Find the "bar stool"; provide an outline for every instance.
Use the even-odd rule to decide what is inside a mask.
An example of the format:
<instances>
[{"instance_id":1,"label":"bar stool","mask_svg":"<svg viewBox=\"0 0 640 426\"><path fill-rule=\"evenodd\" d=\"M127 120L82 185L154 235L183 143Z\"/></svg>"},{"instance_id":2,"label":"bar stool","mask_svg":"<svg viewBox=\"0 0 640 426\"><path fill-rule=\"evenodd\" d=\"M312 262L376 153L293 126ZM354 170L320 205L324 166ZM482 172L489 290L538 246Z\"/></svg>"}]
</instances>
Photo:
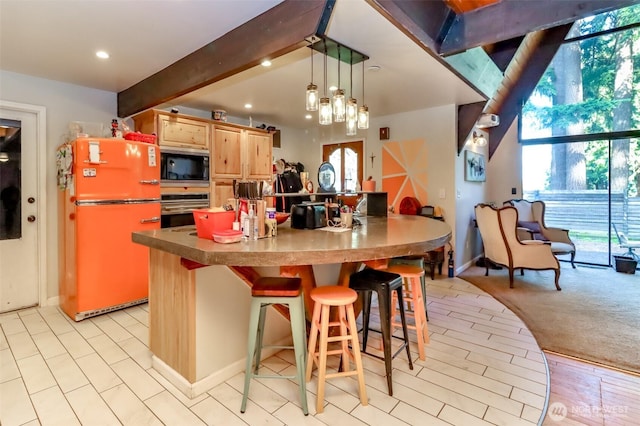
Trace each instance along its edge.
<instances>
[{"instance_id":1,"label":"bar stool","mask_svg":"<svg viewBox=\"0 0 640 426\"><path fill-rule=\"evenodd\" d=\"M426 254L423 256L404 256L390 259L388 265L396 265L401 264L417 266L424 269L427 262L426 259ZM426 320L429 320L427 305L426 293L426 289L425 274L420 276L420 282L424 304ZM433 270L435 266L431 265L431 270L432 278L433 280Z\"/></svg>"},{"instance_id":2,"label":"bar stool","mask_svg":"<svg viewBox=\"0 0 640 426\"><path fill-rule=\"evenodd\" d=\"M265 378L296 379L299 386L302 409L304 414L308 416L308 410L306 394L306 382L304 377L306 357L306 326L304 302L300 278L272 277L261 277L253 285L251 291L252 295L248 339L248 346L243 396L240 412L245 413L251 378ZM281 304L288 305L289 310L293 342L293 346L273 345L263 346L263 340L266 312L267 308L273 304ZM296 375L258 375L259 366L261 359L261 352L263 347L268 348L294 349L297 370Z\"/></svg>"},{"instance_id":3,"label":"bar stool","mask_svg":"<svg viewBox=\"0 0 640 426\"><path fill-rule=\"evenodd\" d=\"M405 315L414 317L414 325L407 325L407 327L416 330L418 350L420 360L425 360L424 345L429 342L428 326L426 318L426 312L424 306L424 302L420 280L420 276L424 277L424 269L418 266L397 264L399 265L389 265L385 271L398 274L402 277L405 285L404 294L405 302L412 302L413 306L413 312L407 311ZM396 321L396 307L395 298L393 298L391 308L391 332L393 333L401 324Z\"/></svg>"},{"instance_id":4,"label":"bar stool","mask_svg":"<svg viewBox=\"0 0 640 426\"><path fill-rule=\"evenodd\" d=\"M392 383L392 368L391 361L405 348L410 369L414 370L410 352L408 332L406 323L403 296L403 282L400 275L375 269L366 268L351 275L348 286L363 296L363 325L362 352L384 360L389 395L393 396ZM382 333L383 357L366 352L368 338L372 291L377 291L381 330L370 330ZM392 338L390 315L392 294L394 290L399 301L401 323L404 337L403 342L395 353L391 354L391 336Z\"/></svg>"},{"instance_id":5,"label":"bar stool","mask_svg":"<svg viewBox=\"0 0 640 426\"><path fill-rule=\"evenodd\" d=\"M353 307L353 303L357 298L357 292L345 286L322 286L312 289L310 296L315 303L311 323L306 371L306 380L311 381L313 364L317 364L318 370L317 405L316 410L317 414L323 412L325 381L330 378L357 375L361 405L368 405L364 380L364 376L358 338L358 334ZM327 374L327 355L341 355L341 370L335 373ZM338 321L330 321L330 307L338 307ZM329 335L329 327L339 327L340 335ZM340 342L341 349L329 350L329 343ZM356 370L352 371L350 367L350 357L354 361ZM318 340L319 335L318 351L316 351L316 344ZM352 351L348 350L350 342Z\"/></svg>"}]
</instances>

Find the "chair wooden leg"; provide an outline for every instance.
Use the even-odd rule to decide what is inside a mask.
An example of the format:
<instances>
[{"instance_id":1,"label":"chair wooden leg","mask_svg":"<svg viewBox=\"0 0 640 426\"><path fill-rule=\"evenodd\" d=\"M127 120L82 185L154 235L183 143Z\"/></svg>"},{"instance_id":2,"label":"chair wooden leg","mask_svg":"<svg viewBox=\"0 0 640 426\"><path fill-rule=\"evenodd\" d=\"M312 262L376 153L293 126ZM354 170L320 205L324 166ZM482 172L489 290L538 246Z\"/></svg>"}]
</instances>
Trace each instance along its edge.
<instances>
[{"instance_id":1,"label":"chair wooden leg","mask_svg":"<svg viewBox=\"0 0 640 426\"><path fill-rule=\"evenodd\" d=\"M557 290L560 291L561 291L561 289L559 285L560 270L558 269L557 269L553 272L555 272L555 285Z\"/></svg>"},{"instance_id":2,"label":"chair wooden leg","mask_svg":"<svg viewBox=\"0 0 640 426\"><path fill-rule=\"evenodd\" d=\"M514 270L511 266L509 269L509 276L510 288L513 288L514 286L513 282L514 278Z\"/></svg>"},{"instance_id":3,"label":"chair wooden leg","mask_svg":"<svg viewBox=\"0 0 640 426\"><path fill-rule=\"evenodd\" d=\"M573 269L576 269L575 262L574 264L575 256L575 251L571 253L571 257L570 261Z\"/></svg>"}]
</instances>

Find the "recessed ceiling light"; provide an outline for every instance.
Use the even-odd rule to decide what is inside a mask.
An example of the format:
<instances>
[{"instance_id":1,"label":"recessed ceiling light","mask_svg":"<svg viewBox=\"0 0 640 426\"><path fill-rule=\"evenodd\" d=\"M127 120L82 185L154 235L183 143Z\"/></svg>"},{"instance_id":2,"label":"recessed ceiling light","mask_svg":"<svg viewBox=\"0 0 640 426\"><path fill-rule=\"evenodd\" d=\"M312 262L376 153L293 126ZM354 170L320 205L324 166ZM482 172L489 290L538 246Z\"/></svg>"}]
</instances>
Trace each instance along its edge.
<instances>
[{"instance_id":1,"label":"recessed ceiling light","mask_svg":"<svg viewBox=\"0 0 640 426\"><path fill-rule=\"evenodd\" d=\"M272 64L270 60L265 60L260 64L265 67L270 67Z\"/></svg>"},{"instance_id":2,"label":"recessed ceiling light","mask_svg":"<svg viewBox=\"0 0 640 426\"><path fill-rule=\"evenodd\" d=\"M373 72L377 72L381 70L381 67L376 65L372 65L368 67L368 71Z\"/></svg>"},{"instance_id":3,"label":"recessed ceiling light","mask_svg":"<svg viewBox=\"0 0 640 426\"><path fill-rule=\"evenodd\" d=\"M312 115L310 114L306 114L305 117L307 119L311 119L312 117Z\"/></svg>"},{"instance_id":4,"label":"recessed ceiling light","mask_svg":"<svg viewBox=\"0 0 640 426\"><path fill-rule=\"evenodd\" d=\"M247 109L251 109L252 108L252 104L248 103L247 103L243 106Z\"/></svg>"},{"instance_id":5,"label":"recessed ceiling light","mask_svg":"<svg viewBox=\"0 0 640 426\"><path fill-rule=\"evenodd\" d=\"M100 50L102 51L97 51L96 54L97 57L103 59L107 59L111 56L105 51Z\"/></svg>"}]
</instances>

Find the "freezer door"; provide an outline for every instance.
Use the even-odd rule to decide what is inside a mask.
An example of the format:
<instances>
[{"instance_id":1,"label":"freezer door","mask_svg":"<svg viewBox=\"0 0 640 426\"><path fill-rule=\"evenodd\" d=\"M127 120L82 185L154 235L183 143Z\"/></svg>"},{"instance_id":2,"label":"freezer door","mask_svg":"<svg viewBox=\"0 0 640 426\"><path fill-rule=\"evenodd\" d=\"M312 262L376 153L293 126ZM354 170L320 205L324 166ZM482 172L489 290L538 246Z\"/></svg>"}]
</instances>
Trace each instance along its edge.
<instances>
[{"instance_id":1,"label":"freezer door","mask_svg":"<svg viewBox=\"0 0 640 426\"><path fill-rule=\"evenodd\" d=\"M117 139L82 138L76 140L73 144L73 155L74 195L78 201L91 200L118 200L141 199L156 199L160 197L160 184L159 149L156 145L140 142Z\"/></svg>"},{"instance_id":2,"label":"freezer door","mask_svg":"<svg viewBox=\"0 0 640 426\"><path fill-rule=\"evenodd\" d=\"M160 227L160 203L150 203L148 204L124 204L77 206L75 220L76 253L75 253L77 279L76 283L77 313L101 309L139 300L148 297L148 248L132 242L132 231L156 229Z\"/></svg>"}]
</instances>

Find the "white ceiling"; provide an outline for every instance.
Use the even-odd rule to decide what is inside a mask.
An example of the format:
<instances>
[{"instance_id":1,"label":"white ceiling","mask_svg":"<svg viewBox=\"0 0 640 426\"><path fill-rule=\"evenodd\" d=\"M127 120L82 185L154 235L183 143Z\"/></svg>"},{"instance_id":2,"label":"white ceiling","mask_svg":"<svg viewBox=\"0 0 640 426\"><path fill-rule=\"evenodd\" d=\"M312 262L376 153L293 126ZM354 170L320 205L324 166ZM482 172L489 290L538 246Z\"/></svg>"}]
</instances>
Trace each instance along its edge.
<instances>
[{"instance_id":1,"label":"white ceiling","mask_svg":"<svg viewBox=\"0 0 640 426\"><path fill-rule=\"evenodd\" d=\"M122 91L174 62L277 4L277 0L0 0L0 69L115 92ZM373 117L448 104L463 104L483 100L480 95L405 36L363 0L338 0L328 28L329 37L371 57L365 64L365 99ZM247 118L251 115L254 121L307 129L317 122L317 115L310 121L304 119L304 91L310 80L310 49L303 48L274 60L271 68L257 67L181 97L162 107L177 105L204 110L225 109L230 116ZM353 94L362 104L362 63L353 67ZM314 55L314 81L323 93L322 54ZM328 58L328 85L337 84L337 60ZM349 66L341 63L341 85L349 95ZM112 56L106 61L95 58L95 50L107 50ZM243 108L246 102L254 104L251 113ZM376 73L367 69L374 65L381 68Z\"/></svg>"}]
</instances>

